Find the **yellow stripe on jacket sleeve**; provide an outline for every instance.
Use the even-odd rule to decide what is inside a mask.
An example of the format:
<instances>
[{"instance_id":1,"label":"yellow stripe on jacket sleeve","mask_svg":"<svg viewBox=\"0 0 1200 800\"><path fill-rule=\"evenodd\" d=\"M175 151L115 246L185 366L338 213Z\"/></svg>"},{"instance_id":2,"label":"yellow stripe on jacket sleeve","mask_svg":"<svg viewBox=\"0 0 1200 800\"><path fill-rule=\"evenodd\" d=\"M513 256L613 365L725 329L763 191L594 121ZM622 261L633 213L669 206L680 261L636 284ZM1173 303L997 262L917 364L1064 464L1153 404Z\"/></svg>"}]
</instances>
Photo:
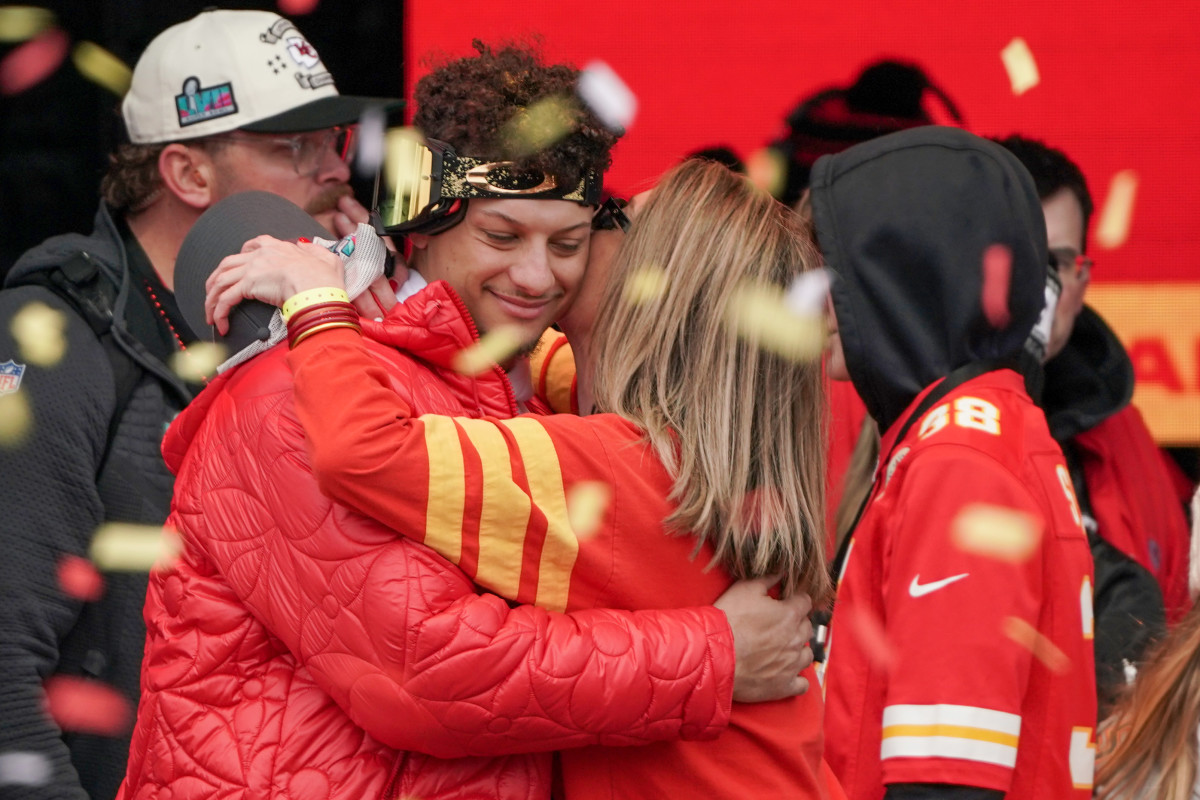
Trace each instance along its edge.
<instances>
[{"instance_id":1,"label":"yellow stripe on jacket sleeve","mask_svg":"<svg viewBox=\"0 0 1200 800\"><path fill-rule=\"evenodd\" d=\"M426 448L429 455L429 485L425 537L424 542L456 565L461 557L465 495L465 472L457 425L452 418L423 415L420 419L424 426Z\"/></svg>"},{"instance_id":2,"label":"yellow stripe on jacket sleeve","mask_svg":"<svg viewBox=\"0 0 1200 800\"><path fill-rule=\"evenodd\" d=\"M881 758L949 758L997 765L1012 768L1016 762L1021 720L1019 715L977 707L942 704L938 705L897 705L885 707L883 718Z\"/></svg>"},{"instance_id":3,"label":"yellow stripe on jacket sleeve","mask_svg":"<svg viewBox=\"0 0 1200 800\"><path fill-rule=\"evenodd\" d=\"M513 480L508 442L493 422L460 418L455 420L478 453L482 472L482 492L479 525L479 553L477 575L478 582L505 597L516 597L519 590L524 544L531 513L530 498Z\"/></svg>"},{"instance_id":4,"label":"yellow stripe on jacket sleeve","mask_svg":"<svg viewBox=\"0 0 1200 800\"><path fill-rule=\"evenodd\" d=\"M529 484L532 502L546 517L548 525L539 560L536 605L560 612L566 609L571 575L579 550L579 542L570 525L567 502L558 454L550 437L544 426L534 419L513 419L502 423L510 430L517 443Z\"/></svg>"}]
</instances>

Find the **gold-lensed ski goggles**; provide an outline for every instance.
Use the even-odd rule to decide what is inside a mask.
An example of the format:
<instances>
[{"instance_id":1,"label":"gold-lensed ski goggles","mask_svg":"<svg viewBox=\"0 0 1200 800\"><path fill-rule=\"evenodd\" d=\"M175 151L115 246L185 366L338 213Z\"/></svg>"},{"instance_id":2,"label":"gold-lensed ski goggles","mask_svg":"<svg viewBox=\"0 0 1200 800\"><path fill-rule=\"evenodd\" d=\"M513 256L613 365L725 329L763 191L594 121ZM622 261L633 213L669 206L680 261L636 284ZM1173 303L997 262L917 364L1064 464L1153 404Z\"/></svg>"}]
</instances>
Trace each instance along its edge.
<instances>
[{"instance_id":1,"label":"gold-lensed ski goggles","mask_svg":"<svg viewBox=\"0 0 1200 800\"><path fill-rule=\"evenodd\" d=\"M461 201L473 198L492 198L559 199L594 205L600 201L602 178L590 169L576 186L559 186L555 178L537 171L518 170L512 162L459 156L447 143L424 138L411 127L388 130L385 142L385 158L376 176L372 216L373 225L382 235L402 235L413 232L436 233L451 227L463 218L466 207Z\"/></svg>"}]
</instances>

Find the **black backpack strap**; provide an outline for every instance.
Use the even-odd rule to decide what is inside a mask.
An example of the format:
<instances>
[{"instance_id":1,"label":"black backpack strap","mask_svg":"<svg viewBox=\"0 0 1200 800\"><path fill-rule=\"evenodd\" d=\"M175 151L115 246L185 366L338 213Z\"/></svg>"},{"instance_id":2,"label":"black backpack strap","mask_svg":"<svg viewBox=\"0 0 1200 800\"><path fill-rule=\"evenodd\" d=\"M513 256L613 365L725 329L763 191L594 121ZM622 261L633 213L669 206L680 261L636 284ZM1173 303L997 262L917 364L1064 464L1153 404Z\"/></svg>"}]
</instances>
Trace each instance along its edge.
<instances>
[{"instance_id":1,"label":"black backpack strap","mask_svg":"<svg viewBox=\"0 0 1200 800\"><path fill-rule=\"evenodd\" d=\"M88 324L107 355L114 376L115 402L113 413L110 418L98 474L105 467L115 435L133 394L145 371L133 358L118 345L113 334L114 310L118 288L105 274L99 263L87 252L80 251L68 258L62 265L27 276L22 285L39 285L51 291L71 306Z\"/></svg>"}]
</instances>

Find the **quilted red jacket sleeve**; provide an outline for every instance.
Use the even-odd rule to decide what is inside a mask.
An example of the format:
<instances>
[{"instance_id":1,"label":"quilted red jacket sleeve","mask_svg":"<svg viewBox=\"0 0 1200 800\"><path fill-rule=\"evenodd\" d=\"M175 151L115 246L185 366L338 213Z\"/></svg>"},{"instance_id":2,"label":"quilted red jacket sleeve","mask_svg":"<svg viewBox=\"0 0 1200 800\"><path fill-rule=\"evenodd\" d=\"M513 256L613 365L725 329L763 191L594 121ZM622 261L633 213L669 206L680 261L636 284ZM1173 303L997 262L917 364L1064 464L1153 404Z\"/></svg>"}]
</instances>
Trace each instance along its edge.
<instances>
[{"instance_id":1,"label":"quilted red jacket sleeve","mask_svg":"<svg viewBox=\"0 0 1200 800\"><path fill-rule=\"evenodd\" d=\"M588 611L564 615L529 606L513 608L496 596L480 594L461 572L425 547L396 537L394 532L326 499L317 489L304 454L303 437L290 400L290 375L281 358L270 352L257 358L196 408L210 407L189 449L206 456L186 463L179 477L175 520L190 550L213 562L239 600L294 654L315 679L364 731L391 747L445 757L515 753L595 744L635 744L671 738L711 738L724 729L730 709L734 658L732 635L722 612L711 608L645 612Z\"/></svg>"}]
</instances>

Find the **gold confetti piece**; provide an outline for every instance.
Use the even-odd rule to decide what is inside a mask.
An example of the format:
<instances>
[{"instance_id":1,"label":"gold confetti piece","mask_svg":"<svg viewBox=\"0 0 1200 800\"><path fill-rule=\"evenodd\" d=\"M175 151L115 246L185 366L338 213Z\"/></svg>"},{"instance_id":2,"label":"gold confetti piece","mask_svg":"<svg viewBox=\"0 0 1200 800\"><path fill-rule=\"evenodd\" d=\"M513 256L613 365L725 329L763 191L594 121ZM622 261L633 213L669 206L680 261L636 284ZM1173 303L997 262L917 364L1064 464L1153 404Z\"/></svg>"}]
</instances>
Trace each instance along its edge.
<instances>
[{"instance_id":1,"label":"gold confetti piece","mask_svg":"<svg viewBox=\"0 0 1200 800\"><path fill-rule=\"evenodd\" d=\"M772 148L763 148L750 155L746 162L747 176L753 184L777 198L781 196L785 187L787 169L786 160L782 153Z\"/></svg>"},{"instance_id":2,"label":"gold confetti piece","mask_svg":"<svg viewBox=\"0 0 1200 800\"><path fill-rule=\"evenodd\" d=\"M12 335L18 346L21 357L30 363L44 367L50 367L60 362L66 352L67 342L64 332L67 322L64 314L43 303L34 301L27 304L13 317L10 329Z\"/></svg>"},{"instance_id":3,"label":"gold confetti piece","mask_svg":"<svg viewBox=\"0 0 1200 800\"><path fill-rule=\"evenodd\" d=\"M175 353L171 356L169 365L173 372L182 379L194 383L200 383L216 374L217 367L231 356L224 344L205 342L197 342L186 349Z\"/></svg>"},{"instance_id":4,"label":"gold confetti piece","mask_svg":"<svg viewBox=\"0 0 1200 800\"><path fill-rule=\"evenodd\" d=\"M1022 563L1029 559L1041 544L1042 527L1036 517L1014 509L984 504L971 504L962 509L951 524L951 540L962 551L1016 564Z\"/></svg>"},{"instance_id":5,"label":"gold confetti piece","mask_svg":"<svg viewBox=\"0 0 1200 800\"><path fill-rule=\"evenodd\" d=\"M52 26L55 22L55 14L49 9L37 7L12 5L13 6L0 6L0 42L7 43L22 42L33 38Z\"/></svg>"},{"instance_id":6,"label":"gold confetti piece","mask_svg":"<svg viewBox=\"0 0 1200 800\"><path fill-rule=\"evenodd\" d=\"M500 134L508 151L515 157L527 156L550 147L567 135L577 126L578 110L569 99L558 97L551 97L538 101L517 114L505 125Z\"/></svg>"},{"instance_id":7,"label":"gold confetti piece","mask_svg":"<svg viewBox=\"0 0 1200 800\"><path fill-rule=\"evenodd\" d=\"M572 485L567 494L567 510L570 524L578 539L586 539L595 535L601 528L612 497L612 489L608 484L600 481L581 481Z\"/></svg>"},{"instance_id":8,"label":"gold confetti piece","mask_svg":"<svg viewBox=\"0 0 1200 800\"><path fill-rule=\"evenodd\" d=\"M726 312L726 321L739 335L766 350L787 359L809 361L819 359L824 349L826 329L823 317L819 314L797 315L790 310L784 300L784 293L779 288L745 284L732 298Z\"/></svg>"},{"instance_id":9,"label":"gold confetti piece","mask_svg":"<svg viewBox=\"0 0 1200 800\"><path fill-rule=\"evenodd\" d=\"M119 97L123 97L129 89L132 76L131 69L121 60L104 48L90 41L82 41L75 46L72 53L72 59L76 68L84 77L109 90Z\"/></svg>"},{"instance_id":10,"label":"gold confetti piece","mask_svg":"<svg viewBox=\"0 0 1200 800\"><path fill-rule=\"evenodd\" d=\"M1013 93L1018 96L1038 85L1040 81L1039 71L1032 52L1025 40L1020 37L1016 37L1002 49L1001 54L1002 61L1009 77Z\"/></svg>"},{"instance_id":11,"label":"gold confetti piece","mask_svg":"<svg viewBox=\"0 0 1200 800\"><path fill-rule=\"evenodd\" d=\"M452 363L454 369L463 374L471 376L480 375L495 366L506 362L518 353L525 343L518 329L508 326L500 326L488 332L475 344L460 351L455 356Z\"/></svg>"},{"instance_id":12,"label":"gold confetti piece","mask_svg":"<svg viewBox=\"0 0 1200 800\"><path fill-rule=\"evenodd\" d=\"M90 550L90 558L97 568L104 571L127 572L143 572L167 566L179 553L182 545L177 534L171 528L123 523L106 523L99 528L93 538Z\"/></svg>"},{"instance_id":13,"label":"gold confetti piece","mask_svg":"<svg viewBox=\"0 0 1200 800\"><path fill-rule=\"evenodd\" d=\"M577 83L576 90L580 98L605 126L612 130L620 132L627 130L634 120L637 110L637 100L634 94L614 70L603 61L592 61L581 72Z\"/></svg>"},{"instance_id":14,"label":"gold confetti piece","mask_svg":"<svg viewBox=\"0 0 1200 800\"><path fill-rule=\"evenodd\" d=\"M59 68L69 49L69 40L67 34L58 28L50 28L32 39L20 45L10 52L0 63L0 94L12 95L20 93L45 80Z\"/></svg>"},{"instance_id":15,"label":"gold confetti piece","mask_svg":"<svg viewBox=\"0 0 1200 800\"><path fill-rule=\"evenodd\" d=\"M1066 654L1025 620L1017 617L1008 616L1003 623L1003 632L1008 638L1027 649L1052 672L1059 675L1066 674L1070 669L1070 660Z\"/></svg>"},{"instance_id":16,"label":"gold confetti piece","mask_svg":"<svg viewBox=\"0 0 1200 800\"><path fill-rule=\"evenodd\" d=\"M1105 249L1114 249L1124 244L1130 231L1139 178L1134 170L1123 170L1114 175L1110 184L1108 194L1096 230L1096 239L1098 244Z\"/></svg>"},{"instance_id":17,"label":"gold confetti piece","mask_svg":"<svg viewBox=\"0 0 1200 800\"><path fill-rule=\"evenodd\" d=\"M25 394L19 392L0 394L0 447L15 448L23 442L30 430L32 423L32 413Z\"/></svg>"},{"instance_id":18,"label":"gold confetti piece","mask_svg":"<svg viewBox=\"0 0 1200 800\"><path fill-rule=\"evenodd\" d=\"M626 301L634 305L640 305L656 301L663 296L667 288L667 277L665 271L655 266L644 266L633 271L629 275L624 288L624 296Z\"/></svg>"}]
</instances>

